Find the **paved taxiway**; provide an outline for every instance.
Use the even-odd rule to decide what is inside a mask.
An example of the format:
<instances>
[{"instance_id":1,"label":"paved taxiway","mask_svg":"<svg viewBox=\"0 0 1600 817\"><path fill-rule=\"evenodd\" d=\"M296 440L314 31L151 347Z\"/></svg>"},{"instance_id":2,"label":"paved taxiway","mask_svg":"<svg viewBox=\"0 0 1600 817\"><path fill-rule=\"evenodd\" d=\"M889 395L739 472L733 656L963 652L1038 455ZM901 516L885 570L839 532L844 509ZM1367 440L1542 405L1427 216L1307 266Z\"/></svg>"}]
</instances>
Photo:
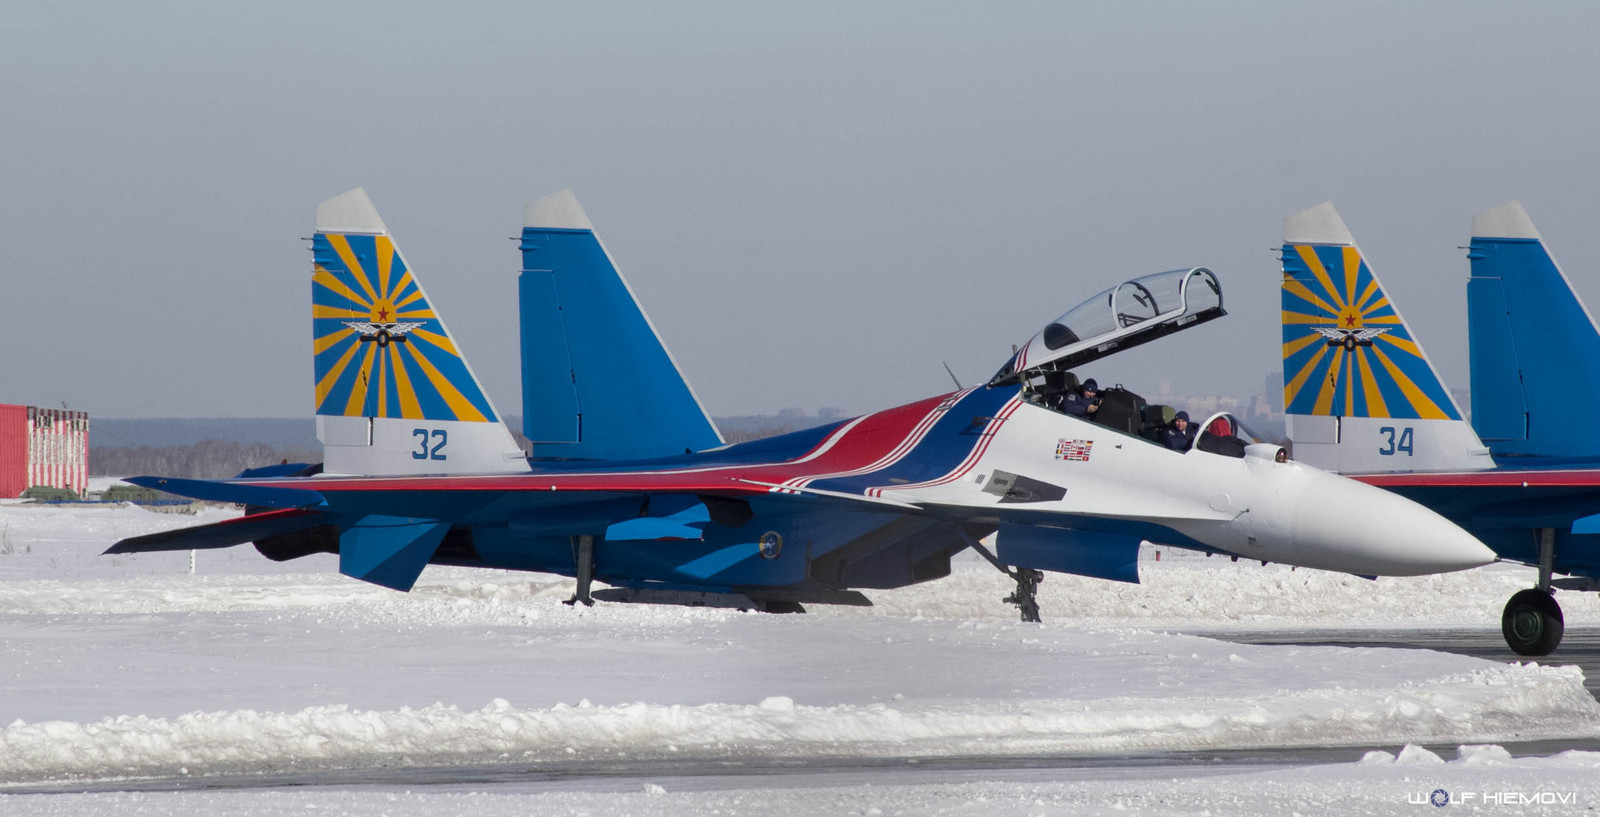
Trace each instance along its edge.
<instances>
[{"instance_id":1,"label":"paved taxiway","mask_svg":"<svg viewBox=\"0 0 1600 817\"><path fill-rule=\"evenodd\" d=\"M1600 627L1573 627L1567 629L1560 645L1552 655L1540 657L1520 656L1511 651L1498 630L1474 629L1378 630L1365 629L1267 630L1252 631L1230 630L1185 630L1191 634L1220 640L1251 644L1397 648L1435 650L1508 663L1533 662L1548 666L1577 665L1583 670L1587 689L1600 700Z\"/></svg>"},{"instance_id":2,"label":"paved taxiway","mask_svg":"<svg viewBox=\"0 0 1600 817\"><path fill-rule=\"evenodd\" d=\"M659 783L674 791L711 791L749 787L751 776L762 776L761 787L806 787L977 781L1061 781L1149 777L1157 768L1163 777L1184 778L1257 772L1278 768L1357 761L1369 750L1396 751L1397 745L1378 745L1100 755L915 758L808 758L594 763L489 763L441 767L406 767L357 770L52 784L0 788L0 804L4 794L133 791L141 792L268 789L316 786L363 789L435 787L512 792L552 791L635 792L645 783ZM1526 660L1510 652L1498 632L1476 629L1399 630L1277 630L1189 631L1196 635L1241 643L1439 650L1506 662ZM1569 628L1559 650L1539 662L1552 665L1575 664L1583 669L1589 690L1600 698L1600 627ZM1600 751L1599 736L1586 739L1501 743L1513 756L1547 756L1573 749ZM1455 745L1426 745L1444 757L1454 757Z\"/></svg>"}]
</instances>

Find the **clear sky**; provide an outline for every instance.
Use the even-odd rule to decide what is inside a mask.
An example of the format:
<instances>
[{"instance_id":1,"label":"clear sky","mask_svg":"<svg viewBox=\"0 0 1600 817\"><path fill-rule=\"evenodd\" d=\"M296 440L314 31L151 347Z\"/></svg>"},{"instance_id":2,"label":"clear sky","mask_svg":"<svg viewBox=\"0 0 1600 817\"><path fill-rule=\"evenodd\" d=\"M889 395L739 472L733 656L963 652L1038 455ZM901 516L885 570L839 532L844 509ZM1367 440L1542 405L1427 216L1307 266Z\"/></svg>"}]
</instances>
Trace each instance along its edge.
<instances>
[{"instance_id":1,"label":"clear sky","mask_svg":"<svg viewBox=\"0 0 1600 817\"><path fill-rule=\"evenodd\" d=\"M521 204L571 186L711 413L725 416L828 405L863 412L932 394L949 386L942 360L968 383L986 377L1049 319L1115 281L1177 266L1207 265L1223 278L1230 317L1096 365L1088 373L1150 392L1163 380L1179 393L1252 393L1279 363L1277 247L1284 215L1332 199L1451 385L1466 386L1464 246L1471 214L1519 197L1588 302L1600 307L1596 150L1600 145L1600 3L697 3L84 3L11 0L0 20L0 402L66 402L104 417L310 415L309 236L316 202L364 185L502 411L520 410L515 293Z\"/></svg>"}]
</instances>

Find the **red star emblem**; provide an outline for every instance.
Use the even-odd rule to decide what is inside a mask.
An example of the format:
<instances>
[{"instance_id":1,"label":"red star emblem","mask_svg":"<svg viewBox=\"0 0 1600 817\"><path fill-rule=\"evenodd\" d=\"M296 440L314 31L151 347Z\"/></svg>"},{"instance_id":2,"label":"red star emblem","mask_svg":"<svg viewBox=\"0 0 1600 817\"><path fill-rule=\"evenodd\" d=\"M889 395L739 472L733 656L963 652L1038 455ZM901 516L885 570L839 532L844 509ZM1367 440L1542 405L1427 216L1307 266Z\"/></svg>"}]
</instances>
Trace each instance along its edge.
<instances>
[{"instance_id":1,"label":"red star emblem","mask_svg":"<svg viewBox=\"0 0 1600 817\"><path fill-rule=\"evenodd\" d=\"M389 312L386 308L380 308L377 313L380 322L387 322L387 319Z\"/></svg>"},{"instance_id":2,"label":"red star emblem","mask_svg":"<svg viewBox=\"0 0 1600 817\"><path fill-rule=\"evenodd\" d=\"M1356 322L1356 318L1353 314L1345 316L1345 322L1349 327L1353 327Z\"/></svg>"}]
</instances>

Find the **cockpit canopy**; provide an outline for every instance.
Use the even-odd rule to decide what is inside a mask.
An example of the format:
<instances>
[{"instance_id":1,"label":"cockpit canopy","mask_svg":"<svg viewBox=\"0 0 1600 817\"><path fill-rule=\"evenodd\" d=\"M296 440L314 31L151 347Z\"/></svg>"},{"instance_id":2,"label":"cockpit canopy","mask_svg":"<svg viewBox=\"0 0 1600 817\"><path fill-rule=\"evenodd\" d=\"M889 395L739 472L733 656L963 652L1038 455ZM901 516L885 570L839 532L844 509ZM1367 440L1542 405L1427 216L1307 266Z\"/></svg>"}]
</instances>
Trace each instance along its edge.
<instances>
[{"instance_id":1,"label":"cockpit canopy","mask_svg":"<svg viewBox=\"0 0 1600 817\"><path fill-rule=\"evenodd\" d=\"M1030 374L1068 369L1224 315L1221 286L1214 274L1204 267L1167 271L1130 280L1093 296L1047 325L1016 353L988 384L994 386L1010 383Z\"/></svg>"}]
</instances>

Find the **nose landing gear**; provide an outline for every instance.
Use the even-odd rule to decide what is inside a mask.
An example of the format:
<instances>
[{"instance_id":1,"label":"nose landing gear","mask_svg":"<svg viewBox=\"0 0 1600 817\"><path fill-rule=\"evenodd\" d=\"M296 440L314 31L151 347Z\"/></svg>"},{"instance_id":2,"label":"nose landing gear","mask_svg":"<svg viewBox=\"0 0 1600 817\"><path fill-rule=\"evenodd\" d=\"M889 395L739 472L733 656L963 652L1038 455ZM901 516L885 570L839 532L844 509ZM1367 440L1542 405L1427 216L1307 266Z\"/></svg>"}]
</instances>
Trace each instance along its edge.
<instances>
[{"instance_id":1,"label":"nose landing gear","mask_svg":"<svg viewBox=\"0 0 1600 817\"><path fill-rule=\"evenodd\" d=\"M1526 656L1542 656L1550 654L1559 645L1564 633L1564 619L1561 609L1548 589L1530 588L1516 593L1505 606L1502 618L1502 633L1507 643L1515 653Z\"/></svg>"},{"instance_id":2,"label":"nose landing gear","mask_svg":"<svg viewBox=\"0 0 1600 817\"><path fill-rule=\"evenodd\" d=\"M1537 587L1517 592L1505 606L1502 617L1502 635L1513 651L1523 656L1544 656L1554 651L1564 636L1564 618L1560 607L1554 598L1552 578L1555 552L1555 532L1553 528L1540 528L1536 530L1539 538L1539 574Z\"/></svg>"},{"instance_id":3,"label":"nose landing gear","mask_svg":"<svg viewBox=\"0 0 1600 817\"><path fill-rule=\"evenodd\" d=\"M1012 568L1000 562L996 556L976 538L969 535L967 539L970 546L1000 571L1013 579L1016 583L1016 589L1001 601L1017 606L1020 612L1020 621L1025 622L1042 622L1037 597L1037 587L1043 579L1043 571L1020 567Z\"/></svg>"}]
</instances>

